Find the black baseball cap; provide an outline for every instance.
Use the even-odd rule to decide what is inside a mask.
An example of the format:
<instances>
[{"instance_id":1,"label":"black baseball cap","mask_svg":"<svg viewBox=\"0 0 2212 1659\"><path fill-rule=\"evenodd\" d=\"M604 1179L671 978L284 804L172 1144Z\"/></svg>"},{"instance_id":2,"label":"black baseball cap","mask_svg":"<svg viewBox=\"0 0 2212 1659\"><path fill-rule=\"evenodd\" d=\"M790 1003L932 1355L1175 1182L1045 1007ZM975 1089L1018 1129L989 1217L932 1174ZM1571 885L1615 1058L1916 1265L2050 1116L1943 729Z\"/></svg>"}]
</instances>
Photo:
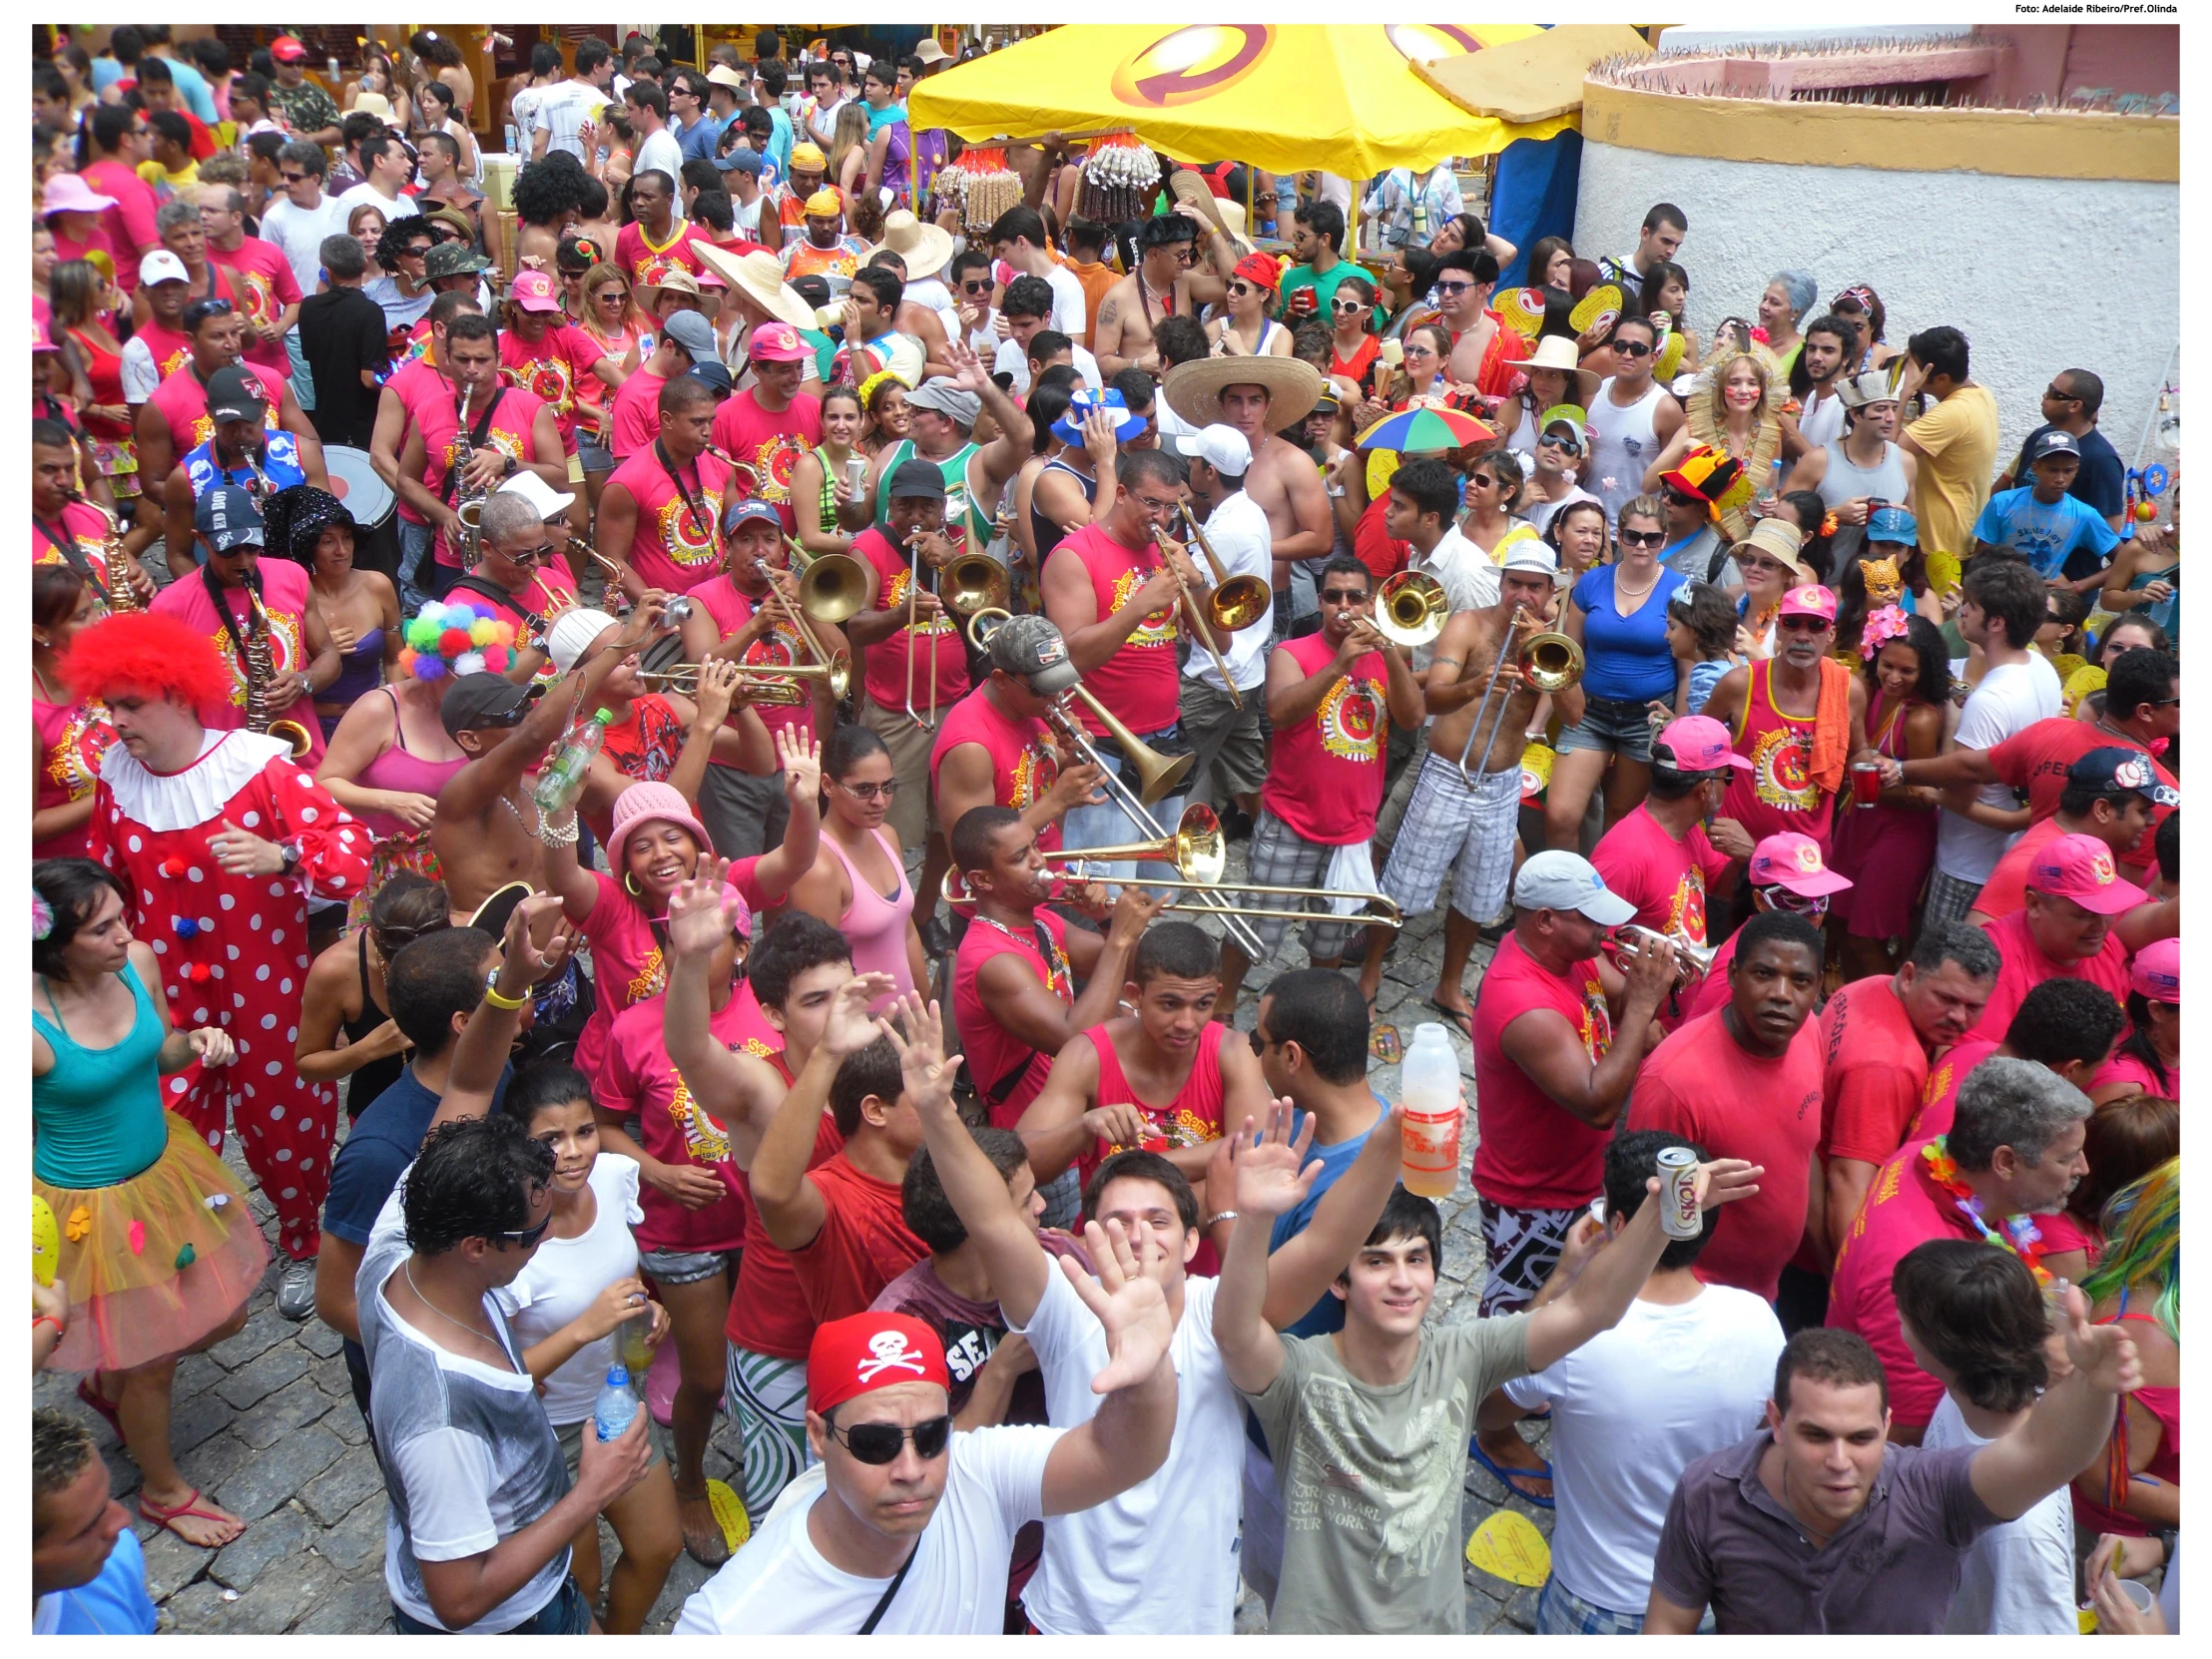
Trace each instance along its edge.
<instances>
[{"instance_id":1,"label":"black baseball cap","mask_svg":"<svg viewBox=\"0 0 2212 1659\"><path fill-rule=\"evenodd\" d=\"M210 418L217 423L237 420L262 421L268 405L257 381L241 365L226 365L209 376L207 383L207 405Z\"/></svg>"},{"instance_id":2,"label":"black baseball cap","mask_svg":"<svg viewBox=\"0 0 2212 1659\"><path fill-rule=\"evenodd\" d=\"M2132 794L2141 796L2149 805L2159 808L2179 807L2179 791L2161 782L2149 757L2138 751L2119 747L2103 747L2086 752L2069 766L2065 781L2068 790L2087 791L2106 798L2117 798Z\"/></svg>"},{"instance_id":3,"label":"black baseball cap","mask_svg":"<svg viewBox=\"0 0 2212 1659\"><path fill-rule=\"evenodd\" d=\"M216 551L223 552L245 545L262 546L265 540L264 519L251 493L241 487L223 485L207 490L198 500L195 510L195 527Z\"/></svg>"},{"instance_id":4,"label":"black baseball cap","mask_svg":"<svg viewBox=\"0 0 2212 1659\"><path fill-rule=\"evenodd\" d=\"M443 695L440 707L441 722L449 736L457 736L460 732L516 725L531 706L542 693L542 687L535 683L524 687L487 671L456 677Z\"/></svg>"},{"instance_id":5,"label":"black baseball cap","mask_svg":"<svg viewBox=\"0 0 2212 1659\"><path fill-rule=\"evenodd\" d=\"M913 457L901 463L890 476L888 499L919 498L941 501L946 500L946 488L942 473L936 463Z\"/></svg>"}]
</instances>

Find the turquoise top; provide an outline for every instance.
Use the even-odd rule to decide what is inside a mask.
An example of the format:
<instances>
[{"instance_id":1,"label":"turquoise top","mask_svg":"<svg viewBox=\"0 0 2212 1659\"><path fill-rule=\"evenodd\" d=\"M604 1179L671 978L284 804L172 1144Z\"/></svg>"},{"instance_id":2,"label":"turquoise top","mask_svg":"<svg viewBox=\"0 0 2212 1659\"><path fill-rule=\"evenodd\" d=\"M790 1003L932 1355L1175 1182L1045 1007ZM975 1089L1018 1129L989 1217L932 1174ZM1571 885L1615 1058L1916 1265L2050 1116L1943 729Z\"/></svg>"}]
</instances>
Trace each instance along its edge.
<instances>
[{"instance_id":1,"label":"turquoise top","mask_svg":"<svg viewBox=\"0 0 2212 1659\"><path fill-rule=\"evenodd\" d=\"M134 998L137 1014L129 1034L111 1047L90 1050L73 1040L57 1022L33 1010L34 1030L52 1047L57 1064L33 1082L34 1174L52 1187L82 1190L118 1185L150 1169L166 1151L169 1126L163 1104L157 1058L166 1036L150 995L128 961L120 971Z\"/></svg>"}]
</instances>

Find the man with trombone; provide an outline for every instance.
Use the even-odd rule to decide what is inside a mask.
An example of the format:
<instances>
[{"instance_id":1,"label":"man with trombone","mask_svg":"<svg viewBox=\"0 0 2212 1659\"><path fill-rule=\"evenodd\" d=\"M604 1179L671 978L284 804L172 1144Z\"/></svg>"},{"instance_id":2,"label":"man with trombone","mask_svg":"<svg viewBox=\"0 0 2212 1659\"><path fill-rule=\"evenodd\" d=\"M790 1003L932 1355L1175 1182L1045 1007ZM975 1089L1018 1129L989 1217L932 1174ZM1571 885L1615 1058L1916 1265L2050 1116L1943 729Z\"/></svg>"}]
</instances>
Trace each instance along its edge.
<instances>
[{"instance_id":1,"label":"man with trombone","mask_svg":"<svg viewBox=\"0 0 2212 1659\"><path fill-rule=\"evenodd\" d=\"M1569 723L1581 716L1580 652L1570 639L1548 631L1558 573L1556 556L1547 544L1526 540L1514 543L1497 569L1498 598L1492 606L1452 612L1435 644L1425 688L1429 744L1382 877L1383 891L1408 914L1429 909L1447 872L1457 866L1445 919L1443 961L1429 1004L1466 1034L1473 1018L1462 981L1480 926L1502 911L1512 870L1520 793L1520 761L1544 696ZM1372 936L1360 986L1371 1003L1378 989L1387 937L1379 931Z\"/></svg>"},{"instance_id":2,"label":"man with trombone","mask_svg":"<svg viewBox=\"0 0 2212 1659\"><path fill-rule=\"evenodd\" d=\"M1233 611L1227 618L1235 629L1218 666L1213 653L1193 652L1183 666L1179 718L1196 760L1191 775L1195 795L1205 789L1209 771L1219 778L1214 800L1225 809L1232 803L1250 819L1256 819L1267 768L1267 738L1262 713L1262 689L1268 677L1267 654L1273 631L1273 536L1267 517L1244 487L1252 462L1252 446L1236 428L1218 423L1167 441L1188 466L1190 497L1183 519L1221 584L1216 602L1236 584Z\"/></svg>"},{"instance_id":3,"label":"man with trombone","mask_svg":"<svg viewBox=\"0 0 2212 1659\"><path fill-rule=\"evenodd\" d=\"M991 671L980 685L948 713L937 730L930 754L931 793L939 819L956 830L968 812L983 806L1011 809L1047 851L1059 848L1065 813L1094 799L1103 770L1059 752L1046 717L1059 697L1079 683L1058 630L1044 617L990 617L996 625L987 634L973 624L970 631ZM953 863L960 867L955 835Z\"/></svg>"}]
</instances>

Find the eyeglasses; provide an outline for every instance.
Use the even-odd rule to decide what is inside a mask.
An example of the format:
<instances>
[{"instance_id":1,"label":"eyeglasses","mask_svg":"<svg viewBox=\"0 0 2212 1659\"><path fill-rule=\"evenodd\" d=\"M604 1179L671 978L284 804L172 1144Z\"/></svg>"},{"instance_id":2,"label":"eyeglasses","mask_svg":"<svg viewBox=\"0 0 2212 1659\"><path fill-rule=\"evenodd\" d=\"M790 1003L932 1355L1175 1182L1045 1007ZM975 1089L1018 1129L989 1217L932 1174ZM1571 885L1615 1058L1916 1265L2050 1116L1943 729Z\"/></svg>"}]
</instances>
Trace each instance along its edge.
<instances>
[{"instance_id":1,"label":"eyeglasses","mask_svg":"<svg viewBox=\"0 0 2212 1659\"><path fill-rule=\"evenodd\" d=\"M1830 896L1826 894L1814 895L1802 895L1779 885L1761 889L1771 907L1795 914L1810 920L1818 920L1826 916L1830 907Z\"/></svg>"},{"instance_id":2,"label":"eyeglasses","mask_svg":"<svg viewBox=\"0 0 2212 1659\"><path fill-rule=\"evenodd\" d=\"M2181 704L2182 699L2178 695L2170 698L2147 700L2147 706L2156 708L2177 707Z\"/></svg>"},{"instance_id":3,"label":"eyeglasses","mask_svg":"<svg viewBox=\"0 0 2212 1659\"><path fill-rule=\"evenodd\" d=\"M1430 346L1415 343L1404 344L1402 351L1402 355L1407 358L1416 357L1434 357L1439 354Z\"/></svg>"},{"instance_id":4,"label":"eyeglasses","mask_svg":"<svg viewBox=\"0 0 2212 1659\"><path fill-rule=\"evenodd\" d=\"M879 799L887 800L894 796L899 786L899 780L895 778L879 783L851 784L838 779L837 786L862 803L872 803Z\"/></svg>"},{"instance_id":5,"label":"eyeglasses","mask_svg":"<svg viewBox=\"0 0 2212 1659\"><path fill-rule=\"evenodd\" d=\"M917 1456L930 1461L945 1453L953 1425L953 1416L947 1413L913 1424L910 1428L891 1423L873 1422L854 1425L840 1433L833 1423L828 1425L830 1435L847 1449L856 1460L869 1465L884 1465L893 1461L910 1437Z\"/></svg>"},{"instance_id":6,"label":"eyeglasses","mask_svg":"<svg viewBox=\"0 0 2212 1659\"><path fill-rule=\"evenodd\" d=\"M556 557L558 550L554 543L548 542L531 549L521 550L507 555L515 564L527 566L534 563L549 562Z\"/></svg>"},{"instance_id":7,"label":"eyeglasses","mask_svg":"<svg viewBox=\"0 0 2212 1659\"><path fill-rule=\"evenodd\" d=\"M511 1244L520 1249L527 1250L537 1246L552 1225L553 1215L549 1207L546 1217L536 1225L527 1229L496 1232L487 1235L489 1241L498 1244Z\"/></svg>"},{"instance_id":8,"label":"eyeglasses","mask_svg":"<svg viewBox=\"0 0 2212 1659\"><path fill-rule=\"evenodd\" d=\"M1625 546L1646 547L1658 547L1663 545L1666 539L1663 531L1636 532L1624 529L1617 534L1620 543Z\"/></svg>"},{"instance_id":9,"label":"eyeglasses","mask_svg":"<svg viewBox=\"0 0 2212 1659\"><path fill-rule=\"evenodd\" d=\"M1174 257L1178 266L1193 266L1196 261L1195 251L1187 247L1180 247L1176 249Z\"/></svg>"},{"instance_id":10,"label":"eyeglasses","mask_svg":"<svg viewBox=\"0 0 2212 1659\"><path fill-rule=\"evenodd\" d=\"M1827 631L1833 625L1825 619L1807 616L1794 616L1780 619L1779 626L1784 633L1814 635Z\"/></svg>"},{"instance_id":11,"label":"eyeglasses","mask_svg":"<svg viewBox=\"0 0 2212 1659\"><path fill-rule=\"evenodd\" d=\"M1470 282L1446 282L1440 281L1434 284L1437 295L1447 297L1472 291L1474 284Z\"/></svg>"},{"instance_id":12,"label":"eyeglasses","mask_svg":"<svg viewBox=\"0 0 2212 1659\"><path fill-rule=\"evenodd\" d=\"M1650 343L1620 340L1613 343L1613 348L1617 354L1632 357L1640 357L1650 355L1653 349Z\"/></svg>"},{"instance_id":13,"label":"eyeglasses","mask_svg":"<svg viewBox=\"0 0 2212 1659\"><path fill-rule=\"evenodd\" d=\"M280 172L280 179L287 184L304 182L312 176L304 172Z\"/></svg>"}]
</instances>

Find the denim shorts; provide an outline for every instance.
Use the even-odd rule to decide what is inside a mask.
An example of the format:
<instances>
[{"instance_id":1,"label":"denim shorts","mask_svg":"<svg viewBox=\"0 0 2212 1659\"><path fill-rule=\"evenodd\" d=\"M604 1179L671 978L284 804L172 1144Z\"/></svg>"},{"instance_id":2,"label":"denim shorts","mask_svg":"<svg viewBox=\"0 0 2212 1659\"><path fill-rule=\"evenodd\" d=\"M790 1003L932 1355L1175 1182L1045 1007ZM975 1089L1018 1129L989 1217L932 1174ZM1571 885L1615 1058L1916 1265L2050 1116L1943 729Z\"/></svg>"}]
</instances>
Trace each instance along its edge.
<instances>
[{"instance_id":1,"label":"denim shorts","mask_svg":"<svg viewBox=\"0 0 2212 1659\"><path fill-rule=\"evenodd\" d=\"M617 463L610 450L603 445L579 434L578 439L578 455L586 472L596 474L611 472Z\"/></svg>"},{"instance_id":2,"label":"denim shorts","mask_svg":"<svg viewBox=\"0 0 2212 1659\"><path fill-rule=\"evenodd\" d=\"M591 1631L592 1611L575 1579L569 1575L561 1580L561 1587L549 1601L535 1613L505 1633L511 1635L584 1635ZM414 1635L444 1635L450 1633L438 1626L422 1623L393 1603L392 1615L396 1633Z\"/></svg>"},{"instance_id":3,"label":"denim shorts","mask_svg":"<svg viewBox=\"0 0 2212 1659\"><path fill-rule=\"evenodd\" d=\"M1652 761L1652 736L1647 702L1592 697L1586 697L1584 718L1562 733L1556 751L1562 755L1582 750L1601 751L1647 765Z\"/></svg>"},{"instance_id":4,"label":"denim shorts","mask_svg":"<svg viewBox=\"0 0 2212 1659\"><path fill-rule=\"evenodd\" d=\"M699 1282L727 1268L735 1273L742 1252L735 1250L692 1253L674 1250L649 1249L641 1253L642 1271L658 1284L679 1286Z\"/></svg>"}]
</instances>

